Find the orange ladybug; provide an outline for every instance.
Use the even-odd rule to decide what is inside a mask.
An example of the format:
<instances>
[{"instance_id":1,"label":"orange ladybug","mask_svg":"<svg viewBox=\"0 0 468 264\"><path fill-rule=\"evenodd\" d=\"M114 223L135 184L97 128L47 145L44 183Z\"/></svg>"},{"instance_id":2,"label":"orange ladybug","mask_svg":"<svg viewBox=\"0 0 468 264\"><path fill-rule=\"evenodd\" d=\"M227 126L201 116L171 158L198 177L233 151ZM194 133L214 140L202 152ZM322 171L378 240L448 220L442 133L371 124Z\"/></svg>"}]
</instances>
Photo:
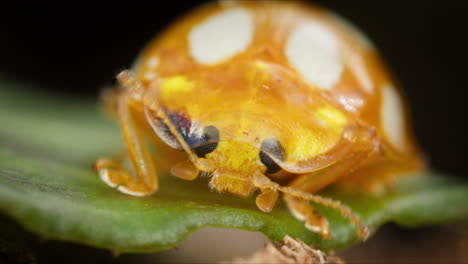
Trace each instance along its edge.
<instances>
[{"instance_id":1,"label":"orange ladybug","mask_svg":"<svg viewBox=\"0 0 468 264\"><path fill-rule=\"evenodd\" d=\"M337 15L321 8L290 1L221 1L207 4L193 11L165 30L144 49L133 68L123 72L117 77L123 89L117 89L106 95L106 104L119 120L131 166L126 168L121 161L98 159L95 168L104 182L124 193L137 196L152 195L158 188L157 171L169 170L173 175L190 181L202 174L210 177L210 186L214 191L234 194L245 197L259 190L256 202L258 208L266 213L272 210L281 191L292 214L305 222L306 227L326 238L330 237L328 222L317 212L309 201L326 205L338 210L357 226L360 237L365 238L369 232L358 216L340 202L313 193L332 184L356 192L381 192L394 181L409 173L425 169L424 160L415 142L405 106L397 86L387 70L373 44L356 28ZM150 138L164 158L154 159L145 144L144 137Z\"/></svg>"}]
</instances>

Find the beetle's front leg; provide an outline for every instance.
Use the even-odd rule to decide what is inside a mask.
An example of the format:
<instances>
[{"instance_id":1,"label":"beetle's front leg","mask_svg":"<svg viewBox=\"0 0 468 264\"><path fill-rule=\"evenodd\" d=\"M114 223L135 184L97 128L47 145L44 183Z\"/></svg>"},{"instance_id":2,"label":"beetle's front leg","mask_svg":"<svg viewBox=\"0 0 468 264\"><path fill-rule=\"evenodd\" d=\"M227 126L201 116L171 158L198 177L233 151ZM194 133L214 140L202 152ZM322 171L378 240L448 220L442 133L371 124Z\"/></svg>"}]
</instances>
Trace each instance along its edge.
<instances>
[{"instance_id":1,"label":"beetle's front leg","mask_svg":"<svg viewBox=\"0 0 468 264\"><path fill-rule=\"evenodd\" d=\"M289 184L285 191L284 198L292 214L298 219L305 222L305 226L310 230L317 232L323 237L329 239L330 233L328 222L309 202L307 196L320 190L327 186L338 178L352 171L369 158L369 156L375 152L371 151L350 155L347 159L344 159L325 169L319 171L301 175ZM352 213L350 209L340 204L333 204L329 201L318 201L329 207L334 207L340 210L343 215L349 217L352 223L356 225L359 236L365 239L368 235L368 229L362 222L358 216ZM294 193L298 190L298 194Z\"/></svg>"},{"instance_id":2,"label":"beetle's front leg","mask_svg":"<svg viewBox=\"0 0 468 264\"><path fill-rule=\"evenodd\" d=\"M261 210L265 205L271 205L269 208L273 206L276 201L277 196L275 195L273 200L269 196L279 191L284 193L285 200L292 214L297 218L304 221L307 228L318 233L324 238L330 239L330 232L327 220L308 202L310 201L338 210L340 214L349 219L350 223L356 226L358 234L362 239L366 239L369 234L369 230L357 214L354 213L350 208L335 200L308 192L299 186L294 187L290 186L282 186L272 181L266 176L261 174L257 174L254 179L255 187L259 188L263 193L257 197L257 205Z\"/></svg>"},{"instance_id":3,"label":"beetle's front leg","mask_svg":"<svg viewBox=\"0 0 468 264\"><path fill-rule=\"evenodd\" d=\"M270 212L278 199L279 191L284 192L284 197L289 209L295 216L297 218L304 221L307 228L318 233L323 237L329 239L330 235L328 223L326 219L304 198L294 194L294 190L289 187L283 187L273 182L264 175L258 174L255 178L255 186L260 189L262 193L257 196L256 203L259 209L265 212Z\"/></svg>"},{"instance_id":4,"label":"beetle's front leg","mask_svg":"<svg viewBox=\"0 0 468 264\"><path fill-rule=\"evenodd\" d=\"M284 194L284 200L285 200L290 212L298 219L305 222L306 228L319 234L326 239L330 239L330 232L328 222L308 201L298 197L288 194Z\"/></svg>"},{"instance_id":5,"label":"beetle's front leg","mask_svg":"<svg viewBox=\"0 0 468 264\"><path fill-rule=\"evenodd\" d=\"M112 187L116 187L120 191L124 193L136 196L146 196L155 192L158 187L157 174L152 161L151 156L146 147L141 133L137 127L136 121L132 114L131 107L131 98L126 94L122 94L117 100L117 114L126 147L134 173L133 177L120 163L105 159L99 159L95 162L94 167L99 174L102 180Z\"/></svg>"},{"instance_id":6,"label":"beetle's front leg","mask_svg":"<svg viewBox=\"0 0 468 264\"><path fill-rule=\"evenodd\" d=\"M258 208L264 212L270 212L273 208L277 201L279 194L277 190L271 189L261 189L262 194L261 192L256 198L256 204Z\"/></svg>"}]
</instances>

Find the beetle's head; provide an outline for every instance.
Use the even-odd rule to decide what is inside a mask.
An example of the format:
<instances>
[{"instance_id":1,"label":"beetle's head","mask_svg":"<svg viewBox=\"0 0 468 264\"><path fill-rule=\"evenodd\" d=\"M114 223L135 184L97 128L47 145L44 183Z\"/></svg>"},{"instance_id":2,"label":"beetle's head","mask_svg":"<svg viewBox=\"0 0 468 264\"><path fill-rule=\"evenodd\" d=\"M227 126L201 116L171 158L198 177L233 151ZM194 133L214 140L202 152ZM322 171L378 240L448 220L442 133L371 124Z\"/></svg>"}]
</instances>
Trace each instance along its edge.
<instances>
[{"instance_id":1,"label":"beetle's head","mask_svg":"<svg viewBox=\"0 0 468 264\"><path fill-rule=\"evenodd\" d=\"M267 138L257 131L274 130L268 126L269 120L262 121L257 117L244 113L242 117L239 112L224 112L221 121L211 115L211 125L204 126L188 118L185 114L172 112L167 115L166 124L162 119L155 116L154 112L146 111L147 119L157 134L165 143L174 148L187 151L182 144L189 148L189 154L195 157L192 161L197 170L211 177L210 185L215 191L232 193L243 196L248 196L255 187L254 179L256 175L267 175L274 174L282 169L274 160L283 160L285 155L284 150L279 141L273 138ZM171 132L169 127L172 123L175 133ZM178 140L174 134L180 135Z\"/></svg>"},{"instance_id":2,"label":"beetle's head","mask_svg":"<svg viewBox=\"0 0 468 264\"><path fill-rule=\"evenodd\" d=\"M205 158L207 162L211 167L211 178L210 186L217 191L237 194L243 196L247 196L254 188L254 175L264 172L265 169L259 158L259 150L255 147L243 142L235 141L220 141L212 152L206 155Z\"/></svg>"}]
</instances>

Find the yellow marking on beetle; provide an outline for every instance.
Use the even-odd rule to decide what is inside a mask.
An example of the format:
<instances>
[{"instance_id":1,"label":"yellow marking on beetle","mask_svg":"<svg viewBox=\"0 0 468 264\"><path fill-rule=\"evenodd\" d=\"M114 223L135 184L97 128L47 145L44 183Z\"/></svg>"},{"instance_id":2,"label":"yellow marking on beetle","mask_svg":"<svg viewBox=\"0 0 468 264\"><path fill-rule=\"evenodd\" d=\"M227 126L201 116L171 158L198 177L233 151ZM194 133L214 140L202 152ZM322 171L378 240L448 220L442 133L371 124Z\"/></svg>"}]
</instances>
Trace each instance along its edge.
<instances>
[{"instance_id":1,"label":"yellow marking on beetle","mask_svg":"<svg viewBox=\"0 0 468 264\"><path fill-rule=\"evenodd\" d=\"M328 106L324 106L317 109L314 113L315 117L320 121L322 127L315 130L310 128L306 128L299 126L293 129L293 130L297 136L295 142L290 142L288 160L293 161L302 160L322 154L327 151L339 141L344 128L348 120L344 114L335 108Z\"/></svg>"},{"instance_id":2,"label":"yellow marking on beetle","mask_svg":"<svg viewBox=\"0 0 468 264\"><path fill-rule=\"evenodd\" d=\"M190 92L194 89L195 85L192 81L190 81L185 77L181 75L177 75L177 76L170 77L164 80L161 89L161 94L164 99L168 99L167 98L172 96Z\"/></svg>"},{"instance_id":3,"label":"yellow marking on beetle","mask_svg":"<svg viewBox=\"0 0 468 264\"><path fill-rule=\"evenodd\" d=\"M347 118L346 117L343 113L336 109L335 108L326 106L327 107L322 107L318 109L317 108L316 114L317 116L326 122L327 126L329 126L334 129L340 130L341 131L347 122Z\"/></svg>"},{"instance_id":4,"label":"yellow marking on beetle","mask_svg":"<svg viewBox=\"0 0 468 264\"><path fill-rule=\"evenodd\" d=\"M320 135L319 131L312 131L303 127L299 126L293 129L298 136L294 141L290 141L288 145L286 145L287 151L287 161L294 162L307 159L311 157L314 157L325 152L326 147L328 144L327 140L323 138L323 135Z\"/></svg>"},{"instance_id":5,"label":"yellow marking on beetle","mask_svg":"<svg viewBox=\"0 0 468 264\"><path fill-rule=\"evenodd\" d=\"M254 64L257 69L263 70L267 70L271 68L271 66L267 63L261 60L255 60Z\"/></svg>"}]
</instances>

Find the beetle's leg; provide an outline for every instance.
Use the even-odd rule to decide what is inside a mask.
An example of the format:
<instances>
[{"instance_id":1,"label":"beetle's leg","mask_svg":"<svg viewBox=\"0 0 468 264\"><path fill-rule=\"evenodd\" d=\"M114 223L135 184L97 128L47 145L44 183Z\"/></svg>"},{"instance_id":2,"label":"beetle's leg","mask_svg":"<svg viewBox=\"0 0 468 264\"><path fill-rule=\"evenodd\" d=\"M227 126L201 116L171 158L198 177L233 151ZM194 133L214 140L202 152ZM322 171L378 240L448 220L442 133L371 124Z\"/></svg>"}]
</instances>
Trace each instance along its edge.
<instances>
[{"instance_id":1,"label":"beetle's leg","mask_svg":"<svg viewBox=\"0 0 468 264\"><path fill-rule=\"evenodd\" d=\"M403 161L388 159L383 158L367 163L362 167L338 181L335 186L340 189L348 192L361 193L368 195L380 195L393 188L396 183L404 178L417 177L423 175L415 172L420 171L426 167L426 165L423 159L415 155L413 156L409 156Z\"/></svg>"},{"instance_id":2,"label":"beetle's leg","mask_svg":"<svg viewBox=\"0 0 468 264\"><path fill-rule=\"evenodd\" d=\"M150 155L145 145L141 134L137 127L135 119L132 115L130 102L131 98L124 94L118 98L117 106L118 108L118 116L122 133L126 147L134 172L135 177L132 177L129 172L124 169L120 164L104 159L99 159L95 164L95 168L105 182L112 186L117 188L121 192L137 196L144 196L149 195L156 191L158 186L157 175Z\"/></svg>"},{"instance_id":3,"label":"beetle's leg","mask_svg":"<svg viewBox=\"0 0 468 264\"><path fill-rule=\"evenodd\" d=\"M100 95L100 99L101 103L103 106L105 111L109 114L116 118L118 117L118 99L122 92L121 90L116 87L106 87L102 92Z\"/></svg>"},{"instance_id":4,"label":"beetle's leg","mask_svg":"<svg viewBox=\"0 0 468 264\"><path fill-rule=\"evenodd\" d=\"M261 189L262 193L257 196L256 199L256 204L258 208L264 212L270 212L273 208L276 203L277 200L279 195L278 191L273 189Z\"/></svg>"},{"instance_id":5,"label":"beetle's leg","mask_svg":"<svg viewBox=\"0 0 468 264\"><path fill-rule=\"evenodd\" d=\"M305 222L306 228L312 231L319 233L323 237L330 240L330 232L328 222L308 201L289 194L285 194L284 198L291 213L298 219Z\"/></svg>"},{"instance_id":6,"label":"beetle's leg","mask_svg":"<svg viewBox=\"0 0 468 264\"><path fill-rule=\"evenodd\" d=\"M255 179L255 186L261 189L262 194L258 195L256 199L256 203L259 209L265 212L270 212L277 200L278 196L278 191L282 191L285 193L284 197L289 209L294 216L300 220L305 221L306 227L310 230L318 233L323 237L329 239L330 237L328 222L321 215L308 201L294 193L293 189L288 187L283 187L278 184L273 182L265 176L258 174Z\"/></svg>"},{"instance_id":7,"label":"beetle's leg","mask_svg":"<svg viewBox=\"0 0 468 264\"><path fill-rule=\"evenodd\" d=\"M261 190L269 189L276 191L284 192L286 201L293 214L298 218L306 220L306 225L310 230L317 231L324 237L328 239L329 235L328 223L326 221L308 202L309 201L329 207L338 210L340 214L349 219L350 223L356 226L358 234L362 239L366 239L369 234L369 230L358 215L353 212L350 208L338 201L318 195L313 194L302 190L299 188L285 187L273 182L267 177L259 173L255 176L254 185Z\"/></svg>"},{"instance_id":8,"label":"beetle's leg","mask_svg":"<svg viewBox=\"0 0 468 264\"><path fill-rule=\"evenodd\" d=\"M347 175L353 171L369 159L375 153L372 149L368 151L360 152L350 155L346 158L325 169L302 175L290 183L288 189L300 191L306 194L314 193L320 190L334 182L343 175ZM306 227L311 230L317 232L326 238L330 238L329 228L327 220L311 205L309 203L307 198L303 199L296 195L289 193L285 193L284 198L290 210L296 218L305 222ZM366 237L368 230L362 223L358 223L358 231L361 237ZM349 210L349 212L342 211L342 214L352 216L355 220L351 219L352 222L358 222L362 221Z\"/></svg>"},{"instance_id":9,"label":"beetle's leg","mask_svg":"<svg viewBox=\"0 0 468 264\"><path fill-rule=\"evenodd\" d=\"M177 177L186 180L195 180L198 176L200 171L196 168L190 160L185 160L178 163L170 169L171 174L172 174Z\"/></svg>"}]
</instances>

